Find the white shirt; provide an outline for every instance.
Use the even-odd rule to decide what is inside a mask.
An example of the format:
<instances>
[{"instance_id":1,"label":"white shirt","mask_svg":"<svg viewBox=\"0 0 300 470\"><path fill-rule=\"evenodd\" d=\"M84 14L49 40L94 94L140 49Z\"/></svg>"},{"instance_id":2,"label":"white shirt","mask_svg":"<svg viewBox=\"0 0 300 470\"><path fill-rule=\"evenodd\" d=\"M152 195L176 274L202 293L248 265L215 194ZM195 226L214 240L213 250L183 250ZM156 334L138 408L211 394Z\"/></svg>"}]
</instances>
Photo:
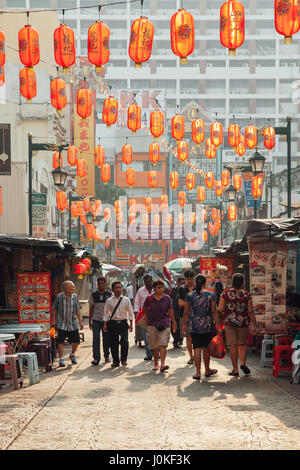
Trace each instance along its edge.
<instances>
[{"instance_id":1,"label":"white shirt","mask_svg":"<svg viewBox=\"0 0 300 470\"><path fill-rule=\"evenodd\" d=\"M127 289L127 296L131 299L133 299L133 287L131 284Z\"/></svg>"},{"instance_id":2,"label":"white shirt","mask_svg":"<svg viewBox=\"0 0 300 470\"><path fill-rule=\"evenodd\" d=\"M144 286L137 291L137 292L134 303L134 312L138 312L143 308L144 304L145 301L148 296L154 294L154 292L153 288L150 294L149 293L148 289Z\"/></svg>"},{"instance_id":3,"label":"white shirt","mask_svg":"<svg viewBox=\"0 0 300 470\"><path fill-rule=\"evenodd\" d=\"M125 320L130 319L128 320L133 320L133 312L131 303L128 297L123 296L121 301L114 315L113 316L112 321L118 321ZM112 313L120 298L116 298L114 294L113 296L108 299L105 304L104 310L103 321L106 322L109 320Z\"/></svg>"}]
</instances>

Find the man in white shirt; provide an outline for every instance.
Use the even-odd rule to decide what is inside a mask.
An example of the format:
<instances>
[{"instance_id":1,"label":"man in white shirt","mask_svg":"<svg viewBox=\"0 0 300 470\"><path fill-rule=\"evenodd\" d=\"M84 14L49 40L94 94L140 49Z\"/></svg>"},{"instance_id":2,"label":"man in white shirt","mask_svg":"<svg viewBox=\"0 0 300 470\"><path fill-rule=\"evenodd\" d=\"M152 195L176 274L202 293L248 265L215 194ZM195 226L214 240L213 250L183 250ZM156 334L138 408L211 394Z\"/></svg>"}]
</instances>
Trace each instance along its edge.
<instances>
[{"instance_id":1,"label":"man in white shirt","mask_svg":"<svg viewBox=\"0 0 300 470\"><path fill-rule=\"evenodd\" d=\"M144 286L141 287L137 292L134 303L134 309L135 317L139 311L144 307L145 300L146 300L148 296L154 294L153 285L153 280L151 275L149 274L145 274L143 278L144 282ZM146 335L147 331L146 329L142 329L145 331L143 333L146 353L146 357L143 359L147 361L152 361L153 354L151 350L149 349Z\"/></svg>"},{"instance_id":2,"label":"man in white shirt","mask_svg":"<svg viewBox=\"0 0 300 470\"><path fill-rule=\"evenodd\" d=\"M119 282L115 282L112 284L113 296L108 299L105 304L103 317L104 325L103 330L109 332L109 339L113 362L114 363L110 366L114 368L119 367L120 363L119 354L119 343L121 346L121 362L123 366L127 366L127 359L129 346L128 337L128 328L131 333L133 329L133 312L131 303L128 297L123 297L121 296L123 285ZM130 325L128 327L128 320L130 321Z\"/></svg>"}]
</instances>

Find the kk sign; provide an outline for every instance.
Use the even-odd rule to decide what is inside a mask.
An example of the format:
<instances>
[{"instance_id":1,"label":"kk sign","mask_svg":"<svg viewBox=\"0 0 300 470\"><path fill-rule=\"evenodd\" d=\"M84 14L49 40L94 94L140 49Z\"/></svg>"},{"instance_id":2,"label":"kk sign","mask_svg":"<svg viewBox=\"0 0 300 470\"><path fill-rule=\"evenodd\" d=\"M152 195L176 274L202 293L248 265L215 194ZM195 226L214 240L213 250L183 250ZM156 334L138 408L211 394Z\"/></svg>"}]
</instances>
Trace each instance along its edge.
<instances>
[{"instance_id":1,"label":"kk sign","mask_svg":"<svg viewBox=\"0 0 300 470\"><path fill-rule=\"evenodd\" d=\"M129 90L122 90L116 96L120 104L119 105L118 119L117 123L118 127L127 127L127 110L129 105L133 104L137 104L141 107L142 111L141 122L142 120L142 125L149 126L150 124L150 113L155 110L160 110L165 112L166 108L165 97L165 92L157 90L149 90L133 92Z\"/></svg>"}]
</instances>

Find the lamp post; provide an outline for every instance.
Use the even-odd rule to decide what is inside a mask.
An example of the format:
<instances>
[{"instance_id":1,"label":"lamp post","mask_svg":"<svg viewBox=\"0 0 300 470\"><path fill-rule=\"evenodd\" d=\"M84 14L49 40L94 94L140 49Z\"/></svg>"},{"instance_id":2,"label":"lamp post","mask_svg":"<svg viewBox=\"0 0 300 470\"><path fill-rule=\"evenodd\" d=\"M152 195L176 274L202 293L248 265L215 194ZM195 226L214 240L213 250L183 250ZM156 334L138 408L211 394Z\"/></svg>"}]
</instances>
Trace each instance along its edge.
<instances>
[{"instance_id":1,"label":"lamp post","mask_svg":"<svg viewBox=\"0 0 300 470\"><path fill-rule=\"evenodd\" d=\"M252 171L255 176L263 171L265 162L265 157L256 150L256 151L249 159L250 166ZM257 217L257 198L254 198L254 219L258 218Z\"/></svg>"}]
</instances>

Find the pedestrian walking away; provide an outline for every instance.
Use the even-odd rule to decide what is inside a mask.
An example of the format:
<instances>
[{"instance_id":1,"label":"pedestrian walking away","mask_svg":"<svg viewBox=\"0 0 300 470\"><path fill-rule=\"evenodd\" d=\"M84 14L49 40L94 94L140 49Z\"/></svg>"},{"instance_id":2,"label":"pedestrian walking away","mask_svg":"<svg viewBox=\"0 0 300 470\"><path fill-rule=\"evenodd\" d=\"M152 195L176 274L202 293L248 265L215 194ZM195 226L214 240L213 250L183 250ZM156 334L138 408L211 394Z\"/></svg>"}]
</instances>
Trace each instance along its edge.
<instances>
[{"instance_id":1,"label":"pedestrian walking away","mask_svg":"<svg viewBox=\"0 0 300 470\"><path fill-rule=\"evenodd\" d=\"M65 365L63 357L64 342L67 338L72 347L72 351L69 357L72 364L77 364L77 360L75 354L80 342L79 331L84 328L81 318L80 311L81 307L77 296L75 292L75 287L72 281L64 281L63 286L64 292L57 295L52 309L52 328L57 324L58 334L59 367L64 367Z\"/></svg>"},{"instance_id":2,"label":"pedestrian walking away","mask_svg":"<svg viewBox=\"0 0 300 470\"><path fill-rule=\"evenodd\" d=\"M239 376L238 363L238 357L240 360L240 367L246 375L250 375L250 370L246 364L246 354L247 350L246 346L249 329L250 320L253 325L254 331L256 328L256 322L252 304L251 294L242 288L244 283L244 275L237 273L232 276L232 287L226 290L221 294L219 306L219 311L224 314L225 324L226 345L230 347L230 355L233 368L229 375L235 376Z\"/></svg>"},{"instance_id":3,"label":"pedestrian walking away","mask_svg":"<svg viewBox=\"0 0 300 470\"><path fill-rule=\"evenodd\" d=\"M165 364L166 356L166 352L170 337L170 324L172 321L172 328L174 333L177 327L172 306L172 301L169 295L164 294L164 284L163 280L159 279L153 282L154 293L146 298L143 310L147 320L147 338L149 347L153 352L155 364L154 365L153 370L158 370L159 368L158 361L160 352L161 364L160 371L163 372L167 371L170 367Z\"/></svg>"},{"instance_id":4,"label":"pedestrian walking away","mask_svg":"<svg viewBox=\"0 0 300 470\"><path fill-rule=\"evenodd\" d=\"M185 279L186 281L185 285L181 286L178 291L178 304L181 309L181 313L180 314L183 320L184 309L185 305L185 300L188 293L194 290L195 286L195 274L193 270L189 269L184 274ZM194 360L192 345L192 343L189 326L188 320L185 325L185 334L182 336L186 337L186 343L189 354L189 359L187 363L190 365L193 364ZM182 320L181 328L183 332L183 326L184 324Z\"/></svg>"},{"instance_id":5,"label":"pedestrian walking away","mask_svg":"<svg viewBox=\"0 0 300 470\"><path fill-rule=\"evenodd\" d=\"M196 380L201 380L201 350L203 350L203 360L205 368L205 377L208 377L217 373L217 369L210 369L210 356L207 351L207 348L212 339L215 335L215 331L214 320L219 331L219 319L216 308L216 294L206 290L206 277L199 274L196 278L196 290L188 293L186 298L183 321L183 332L185 332L187 322L190 323L189 328L190 328L192 344L194 352L196 370L196 374L192 378Z\"/></svg>"},{"instance_id":6,"label":"pedestrian walking away","mask_svg":"<svg viewBox=\"0 0 300 470\"><path fill-rule=\"evenodd\" d=\"M104 315L104 307L107 300L113 294L106 289L106 281L105 277L99 277L97 280L98 289L91 294L89 301L89 327L93 333L93 342L92 346L93 350L93 358L92 365L95 366L99 364L101 357L100 349L101 343L100 338L102 330L103 351L106 364L110 362L109 355L109 337L108 332L104 332L104 323L103 319Z\"/></svg>"},{"instance_id":7,"label":"pedestrian walking away","mask_svg":"<svg viewBox=\"0 0 300 470\"><path fill-rule=\"evenodd\" d=\"M174 334L172 330L173 342L174 349L175 348L180 348L182 344L181 325L181 313L182 309L179 307L178 302L178 291L181 286L185 284L185 278L180 276L177 280L177 285L176 287L172 289L172 291L171 295L174 313L174 315L177 326L175 333Z\"/></svg>"},{"instance_id":8,"label":"pedestrian walking away","mask_svg":"<svg viewBox=\"0 0 300 470\"><path fill-rule=\"evenodd\" d=\"M127 366L127 361L129 345L128 338L128 328L131 333L133 329L133 311L129 298L121 295L122 291L122 283L117 281L112 284L113 297L112 295L105 303L103 320L104 322L104 332L109 332L109 342L113 361L112 368L119 367L120 363L119 352L119 343L121 346L121 362L123 366ZM128 327L128 320L130 321L130 325Z\"/></svg>"},{"instance_id":9,"label":"pedestrian walking away","mask_svg":"<svg viewBox=\"0 0 300 470\"><path fill-rule=\"evenodd\" d=\"M143 278L144 284L137 292L134 303L134 311L135 317L142 308L143 308L146 298L153 293L154 293L153 288L153 280L151 274L145 274ZM152 361L153 354L151 350L148 346L147 336L146 335L147 331L144 327L142 333L144 341L145 347L146 357L143 359L146 361ZM136 335L138 334L140 327L136 325Z\"/></svg>"}]
</instances>

